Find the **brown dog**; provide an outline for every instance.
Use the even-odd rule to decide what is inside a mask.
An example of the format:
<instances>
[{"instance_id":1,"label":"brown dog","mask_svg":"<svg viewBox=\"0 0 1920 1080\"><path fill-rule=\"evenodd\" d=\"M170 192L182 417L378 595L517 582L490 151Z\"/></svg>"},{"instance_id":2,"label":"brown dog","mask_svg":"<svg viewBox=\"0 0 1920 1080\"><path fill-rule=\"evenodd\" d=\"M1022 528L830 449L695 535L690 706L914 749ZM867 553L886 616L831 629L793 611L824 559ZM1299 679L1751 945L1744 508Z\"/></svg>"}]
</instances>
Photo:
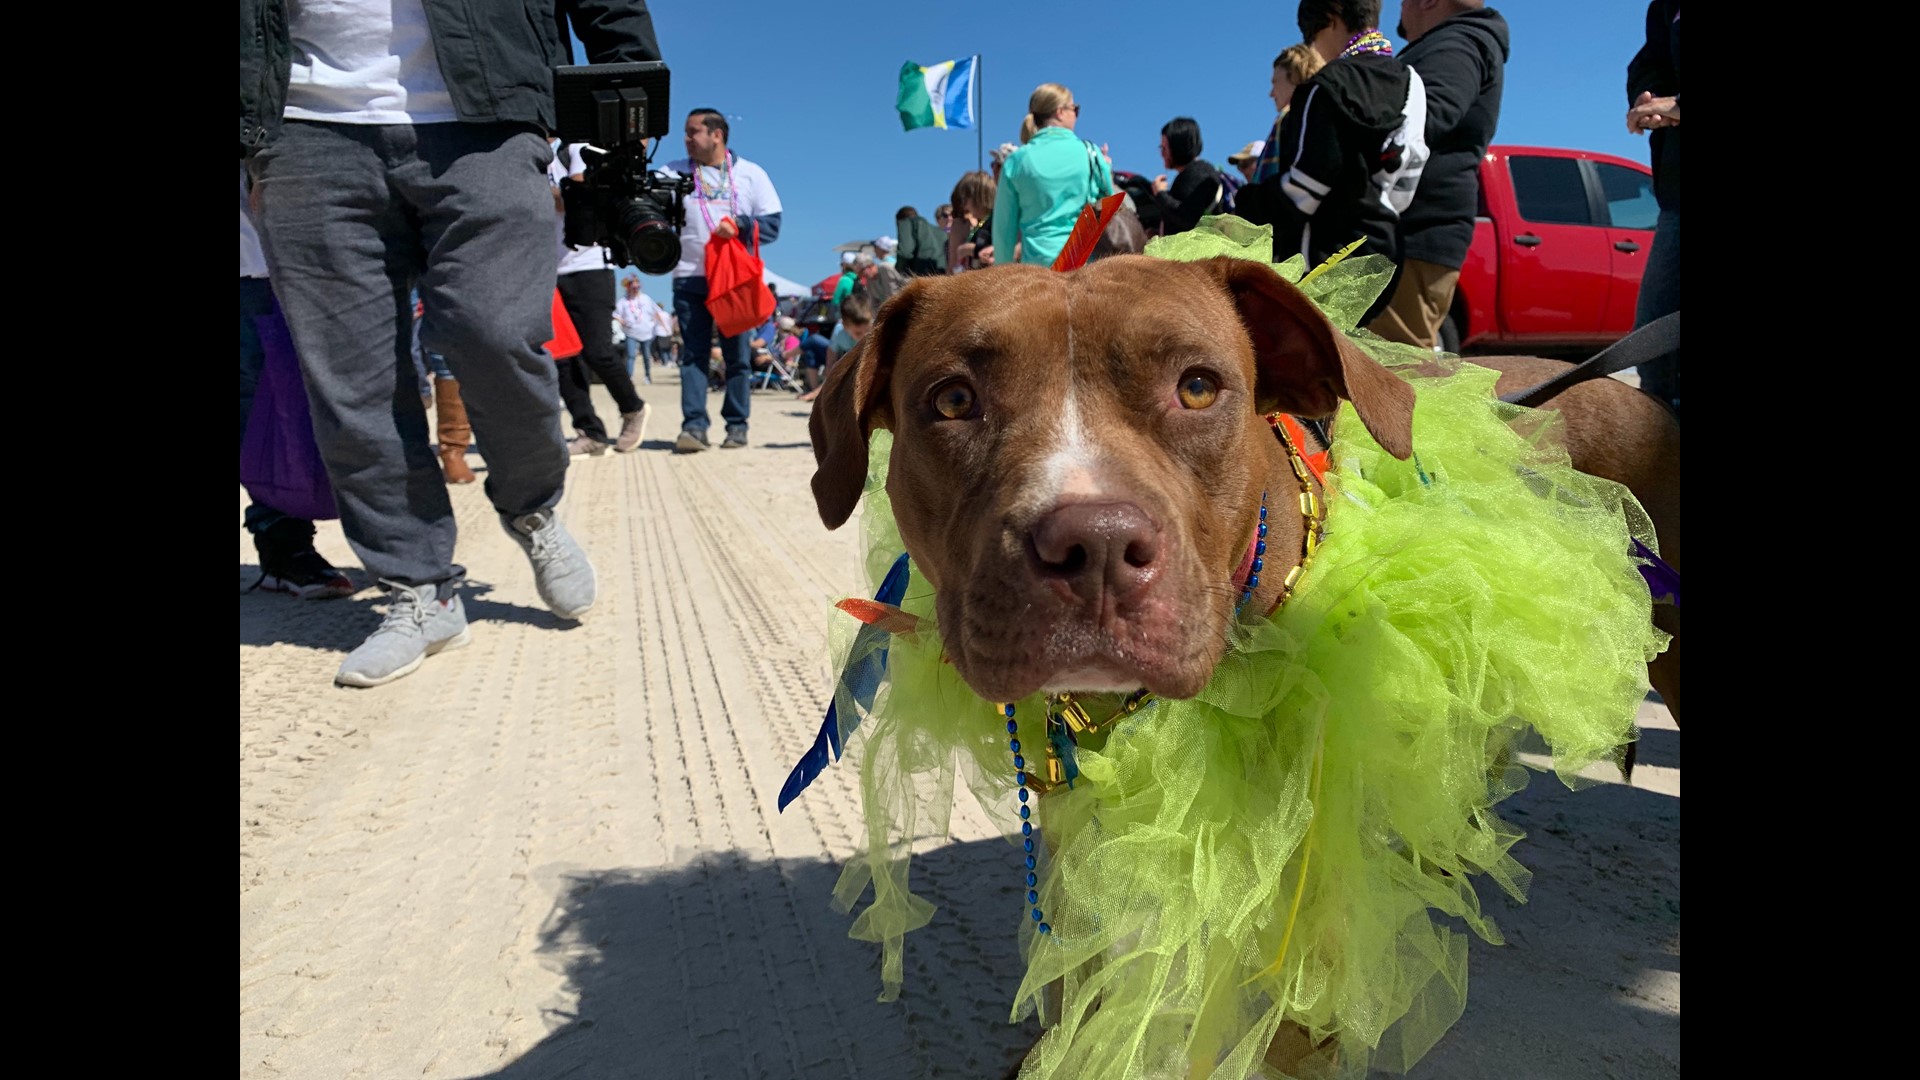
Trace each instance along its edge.
<instances>
[{"instance_id":1,"label":"brown dog","mask_svg":"<svg viewBox=\"0 0 1920 1080\"><path fill-rule=\"evenodd\" d=\"M1264 413L1329 418L1344 398L1382 448L1404 460L1411 452L1412 387L1359 351L1305 296L1264 265L1226 257L1186 264L1129 255L1066 274L1018 264L960 276L915 280L884 306L865 340L830 372L809 424L818 465L812 484L823 522L834 529L849 519L863 491L871 432L885 428L895 435L887 488L905 547L935 590L942 641L959 675L985 699L1011 702L1039 692L1126 692L1142 687L1161 697L1188 698L1204 688L1221 659L1239 590L1235 583L1255 533L1264 491L1271 505L1292 506L1300 484ZM1576 386L1554 402L1570 422L1576 464L1640 490L1659 463L1606 433L1608 417L1635 406L1604 384ZM1266 611L1281 597L1288 566L1300 561L1305 527L1297 512L1270 516L1267 565L1251 603ZM1489 363L1503 371L1502 390L1537 383L1555 370L1518 358ZM1284 1067L1313 1051L1302 1033L1283 1029L1268 1060ZM1647 505L1658 527L1677 526L1677 484L1672 509Z\"/></svg>"},{"instance_id":2,"label":"brown dog","mask_svg":"<svg viewBox=\"0 0 1920 1080\"><path fill-rule=\"evenodd\" d=\"M1671 411L1656 399L1618 380L1600 377L1570 387L1539 407L1562 415L1572 465L1583 472L1619 483L1635 495L1654 526L1661 557L1678 571L1681 565L1680 424ZM1661 603L1654 607L1654 624L1674 637L1668 648L1649 665L1650 680L1678 724L1680 713L1680 620L1678 607ZM1468 362L1502 372L1495 392L1505 394L1540 384L1571 367L1564 362L1527 357L1469 357Z\"/></svg>"},{"instance_id":3,"label":"brown dog","mask_svg":"<svg viewBox=\"0 0 1920 1080\"><path fill-rule=\"evenodd\" d=\"M1108 259L1068 275L1026 265L912 283L884 307L867 339L831 372L810 423L819 469L812 483L823 521L836 528L850 516L862 492L870 431L888 428L896 437L888 487L901 535L918 568L937 590L940 633L960 676L989 700L1016 700L1038 691L1104 692L1145 687L1159 696L1190 697L1206 684L1224 651L1224 635L1195 629L1227 626L1238 595L1232 581L1254 534L1263 490L1290 503L1298 487L1283 449L1261 415L1272 410L1323 418L1347 398L1381 446L1400 457L1410 454L1413 389L1360 352L1305 297L1264 265L1228 258L1184 264L1133 256ZM1304 527L1297 514L1277 514L1268 541L1271 564L1301 550ZM1285 572L1263 576L1252 603L1263 611L1279 597Z\"/></svg>"}]
</instances>

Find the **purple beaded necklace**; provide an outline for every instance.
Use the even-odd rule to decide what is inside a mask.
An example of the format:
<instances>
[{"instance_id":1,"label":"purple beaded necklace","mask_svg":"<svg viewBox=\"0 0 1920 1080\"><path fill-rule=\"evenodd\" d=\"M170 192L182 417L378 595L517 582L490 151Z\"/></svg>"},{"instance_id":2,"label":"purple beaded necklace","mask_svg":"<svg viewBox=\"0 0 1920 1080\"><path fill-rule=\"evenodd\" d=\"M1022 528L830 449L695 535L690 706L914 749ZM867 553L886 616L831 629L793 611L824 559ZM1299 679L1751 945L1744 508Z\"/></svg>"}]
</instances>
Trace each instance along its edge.
<instances>
[{"instance_id":1,"label":"purple beaded necklace","mask_svg":"<svg viewBox=\"0 0 1920 1080\"><path fill-rule=\"evenodd\" d=\"M1370 28L1354 36L1347 44L1340 57L1363 54L1393 55L1393 48L1389 40L1377 29Z\"/></svg>"}]
</instances>

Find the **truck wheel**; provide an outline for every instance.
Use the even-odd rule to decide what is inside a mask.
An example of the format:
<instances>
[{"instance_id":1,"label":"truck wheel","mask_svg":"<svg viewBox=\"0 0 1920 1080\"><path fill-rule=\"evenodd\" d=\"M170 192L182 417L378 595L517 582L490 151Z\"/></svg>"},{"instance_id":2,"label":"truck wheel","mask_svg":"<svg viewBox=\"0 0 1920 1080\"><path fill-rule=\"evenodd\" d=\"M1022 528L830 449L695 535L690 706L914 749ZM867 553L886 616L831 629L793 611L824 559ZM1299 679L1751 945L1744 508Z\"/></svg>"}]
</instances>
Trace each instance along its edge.
<instances>
[{"instance_id":1,"label":"truck wheel","mask_svg":"<svg viewBox=\"0 0 1920 1080\"><path fill-rule=\"evenodd\" d=\"M1456 354L1460 353L1461 334L1459 313L1453 310L1444 319L1439 330L1439 345L1445 352Z\"/></svg>"}]
</instances>

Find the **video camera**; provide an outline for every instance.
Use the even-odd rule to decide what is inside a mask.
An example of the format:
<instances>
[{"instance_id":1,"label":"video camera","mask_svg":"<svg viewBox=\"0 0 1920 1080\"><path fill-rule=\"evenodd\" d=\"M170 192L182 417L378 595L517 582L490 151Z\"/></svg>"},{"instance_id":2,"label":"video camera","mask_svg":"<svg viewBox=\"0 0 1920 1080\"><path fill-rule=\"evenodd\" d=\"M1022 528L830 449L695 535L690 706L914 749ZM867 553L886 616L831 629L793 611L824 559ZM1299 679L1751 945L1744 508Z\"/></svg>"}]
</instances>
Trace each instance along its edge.
<instances>
[{"instance_id":1,"label":"video camera","mask_svg":"<svg viewBox=\"0 0 1920 1080\"><path fill-rule=\"evenodd\" d=\"M651 151L645 140L657 140L669 132L669 71L663 61L555 67L556 135L565 143L586 143L584 180L565 179L560 183L565 210L565 241L572 246L604 245L617 265L635 265L643 274L667 274L681 259L679 233L685 222L685 197L693 191L693 179L650 170Z\"/></svg>"}]
</instances>

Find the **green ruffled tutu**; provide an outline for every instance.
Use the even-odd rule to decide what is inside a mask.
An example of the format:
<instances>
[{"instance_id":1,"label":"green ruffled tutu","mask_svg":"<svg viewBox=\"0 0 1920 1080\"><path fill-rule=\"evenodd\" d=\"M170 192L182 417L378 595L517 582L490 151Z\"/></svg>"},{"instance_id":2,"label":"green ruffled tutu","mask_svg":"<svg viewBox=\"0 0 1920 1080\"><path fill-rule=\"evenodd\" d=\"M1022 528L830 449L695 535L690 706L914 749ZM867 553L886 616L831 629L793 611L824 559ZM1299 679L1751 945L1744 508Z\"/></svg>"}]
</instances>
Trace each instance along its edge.
<instances>
[{"instance_id":1,"label":"green ruffled tutu","mask_svg":"<svg viewBox=\"0 0 1920 1080\"><path fill-rule=\"evenodd\" d=\"M1027 963L1011 1015L1038 1008L1049 1027L1023 1078L1278 1077L1261 1059L1284 1020L1303 1026L1322 1045L1311 1074L1360 1077L1370 1067L1405 1070L1462 1014L1467 981L1467 940L1435 917L1448 915L1494 944L1501 935L1479 907L1470 876L1483 873L1522 899L1529 875L1509 852L1520 836L1492 808L1527 782L1513 746L1529 725L1548 741L1563 782L1632 741L1648 660L1664 646L1630 542L1655 544L1644 515L1623 487L1573 471L1551 415L1494 401L1495 372L1448 360L1438 375L1412 372L1433 357L1359 333L1354 340L1415 385L1414 460L1392 459L1343 405L1327 472L1325 540L1288 602L1270 618L1243 617L1211 684L1194 700L1159 700L1078 750L1079 781L1036 800L1040 901L1053 930L1045 936L1015 907ZM884 646L886 679L866 710L844 685L835 693L842 724L853 721L867 828L865 851L848 863L835 892L843 911L874 889L851 934L883 946L883 1001L900 991L904 934L929 922L934 908L908 888L911 841L944 836L958 779L1018 841L1014 772L999 709L975 695L943 660L931 587L915 573L899 606L921 620L913 633L860 635L851 616L834 615L835 657L843 667ZM1347 331L1392 274L1384 260L1349 260L1304 277L1298 258L1278 267ZM877 586L903 549L884 490L891 437L875 433L864 512L870 585ZM1148 254L1184 260L1227 254L1268 261L1271 234L1229 217L1150 246ZM1016 702L1020 740L1042 747L1045 701ZM1042 991L1056 979L1065 990L1057 1016Z\"/></svg>"}]
</instances>

